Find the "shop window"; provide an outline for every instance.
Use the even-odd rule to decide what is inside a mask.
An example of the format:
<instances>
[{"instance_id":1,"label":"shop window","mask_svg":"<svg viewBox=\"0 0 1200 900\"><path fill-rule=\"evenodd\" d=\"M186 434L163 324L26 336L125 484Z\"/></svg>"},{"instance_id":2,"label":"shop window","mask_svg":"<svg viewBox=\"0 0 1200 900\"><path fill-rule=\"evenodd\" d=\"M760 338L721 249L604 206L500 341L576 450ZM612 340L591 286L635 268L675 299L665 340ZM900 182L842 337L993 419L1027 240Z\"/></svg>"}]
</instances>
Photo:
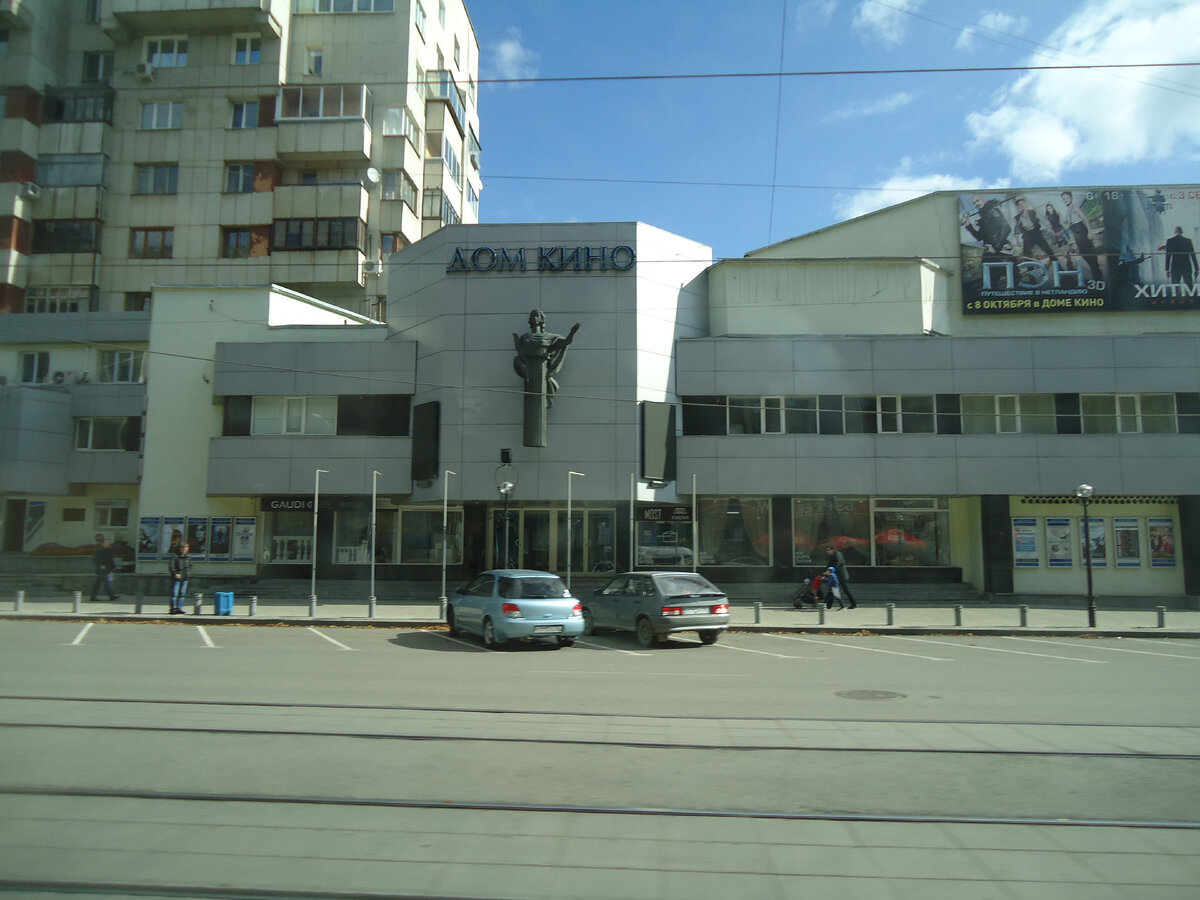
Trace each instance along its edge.
<instances>
[{"instance_id":1,"label":"shop window","mask_svg":"<svg viewBox=\"0 0 1200 900\"><path fill-rule=\"evenodd\" d=\"M873 503L873 546L876 566L949 566L950 535L946 498L877 498Z\"/></svg>"},{"instance_id":2,"label":"shop window","mask_svg":"<svg viewBox=\"0 0 1200 900\"><path fill-rule=\"evenodd\" d=\"M771 564L771 530L770 499L765 497L712 497L699 499L697 512L700 531L700 564L743 566L767 566Z\"/></svg>"},{"instance_id":3,"label":"shop window","mask_svg":"<svg viewBox=\"0 0 1200 900\"><path fill-rule=\"evenodd\" d=\"M798 567L823 566L826 558L825 546L832 546L843 554L848 566L872 565L872 552L870 502L866 498L850 496L801 496L792 499L792 564Z\"/></svg>"}]
</instances>

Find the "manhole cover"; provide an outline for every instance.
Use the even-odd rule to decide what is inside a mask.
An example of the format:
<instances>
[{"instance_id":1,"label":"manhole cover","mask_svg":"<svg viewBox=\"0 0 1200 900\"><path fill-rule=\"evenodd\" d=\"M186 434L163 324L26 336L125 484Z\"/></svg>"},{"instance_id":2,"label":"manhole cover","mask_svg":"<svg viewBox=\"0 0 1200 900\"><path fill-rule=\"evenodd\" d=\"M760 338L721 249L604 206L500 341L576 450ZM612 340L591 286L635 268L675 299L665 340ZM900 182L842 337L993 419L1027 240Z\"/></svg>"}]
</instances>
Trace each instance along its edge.
<instances>
[{"instance_id":1,"label":"manhole cover","mask_svg":"<svg viewBox=\"0 0 1200 900\"><path fill-rule=\"evenodd\" d=\"M864 700L891 700L905 698L904 694L892 691L878 690L850 690L838 692L836 695L845 699Z\"/></svg>"}]
</instances>

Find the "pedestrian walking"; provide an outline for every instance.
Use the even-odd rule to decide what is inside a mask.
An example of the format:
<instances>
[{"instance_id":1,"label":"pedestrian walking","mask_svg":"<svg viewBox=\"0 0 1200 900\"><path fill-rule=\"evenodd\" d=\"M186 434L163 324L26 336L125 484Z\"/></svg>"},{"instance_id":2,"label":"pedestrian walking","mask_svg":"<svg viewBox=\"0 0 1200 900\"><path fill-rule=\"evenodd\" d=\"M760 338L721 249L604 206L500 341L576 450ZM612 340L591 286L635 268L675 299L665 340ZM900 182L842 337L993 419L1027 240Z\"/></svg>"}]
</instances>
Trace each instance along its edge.
<instances>
[{"instance_id":1,"label":"pedestrian walking","mask_svg":"<svg viewBox=\"0 0 1200 900\"><path fill-rule=\"evenodd\" d=\"M115 559L110 540L102 535L97 535L98 545L93 554L93 563L95 574L95 579L91 590L90 601L95 603L98 599L97 594L102 586L107 593L111 602L119 601L120 597L115 593L114 581Z\"/></svg>"},{"instance_id":2,"label":"pedestrian walking","mask_svg":"<svg viewBox=\"0 0 1200 900\"><path fill-rule=\"evenodd\" d=\"M846 609L843 599L842 591L836 570L833 566L828 566L825 571L824 585L828 587L828 592L826 602L826 609L832 608L833 602L836 601L840 610Z\"/></svg>"},{"instance_id":3,"label":"pedestrian walking","mask_svg":"<svg viewBox=\"0 0 1200 900\"><path fill-rule=\"evenodd\" d=\"M841 591L852 610L858 606L849 586L849 580L844 555L831 544L826 546L827 557L826 565L835 570Z\"/></svg>"},{"instance_id":4,"label":"pedestrian walking","mask_svg":"<svg viewBox=\"0 0 1200 900\"><path fill-rule=\"evenodd\" d=\"M167 567L171 577L170 614L182 614L186 612L183 607L186 597L192 561L188 542L182 540L172 553Z\"/></svg>"}]
</instances>

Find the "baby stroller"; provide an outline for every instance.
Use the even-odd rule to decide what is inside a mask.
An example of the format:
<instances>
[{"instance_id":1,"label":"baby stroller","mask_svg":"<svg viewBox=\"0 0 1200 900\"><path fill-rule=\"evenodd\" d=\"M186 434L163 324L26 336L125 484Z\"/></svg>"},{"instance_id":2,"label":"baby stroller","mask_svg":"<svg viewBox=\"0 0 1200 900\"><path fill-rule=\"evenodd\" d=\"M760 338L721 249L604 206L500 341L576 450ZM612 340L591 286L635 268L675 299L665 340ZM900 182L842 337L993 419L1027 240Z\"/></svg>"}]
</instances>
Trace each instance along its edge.
<instances>
[{"instance_id":1,"label":"baby stroller","mask_svg":"<svg viewBox=\"0 0 1200 900\"><path fill-rule=\"evenodd\" d=\"M825 590L824 585L826 578L826 570L822 570L811 576L805 578L793 597L793 607L799 609L810 607L816 608L825 605L826 601L824 597Z\"/></svg>"}]
</instances>

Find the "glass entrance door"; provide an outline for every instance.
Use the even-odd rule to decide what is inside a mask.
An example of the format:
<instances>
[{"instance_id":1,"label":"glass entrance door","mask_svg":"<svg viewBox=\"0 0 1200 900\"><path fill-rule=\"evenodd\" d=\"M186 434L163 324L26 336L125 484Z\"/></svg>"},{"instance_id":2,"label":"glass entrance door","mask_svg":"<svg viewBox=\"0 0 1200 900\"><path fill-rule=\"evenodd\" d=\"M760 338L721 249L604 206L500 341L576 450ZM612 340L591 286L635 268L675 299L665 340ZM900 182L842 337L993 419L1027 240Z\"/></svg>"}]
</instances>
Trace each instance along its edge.
<instances>
[{"instance_id":1,"label":"glass entrance door","mask_svg":"<svg viewBox=\"0 0 1200 900\"><path fill-rule=\"evenodd\" d=\"M565 573L569 561L572 573L615 571L616 545L615 510L572 510L571 551L568 557L566 538L567 524L565 510L509 509L506 528L505 511L501 508L492 510L491 568L526 568Z\"/></svg>"}]
</instances>

